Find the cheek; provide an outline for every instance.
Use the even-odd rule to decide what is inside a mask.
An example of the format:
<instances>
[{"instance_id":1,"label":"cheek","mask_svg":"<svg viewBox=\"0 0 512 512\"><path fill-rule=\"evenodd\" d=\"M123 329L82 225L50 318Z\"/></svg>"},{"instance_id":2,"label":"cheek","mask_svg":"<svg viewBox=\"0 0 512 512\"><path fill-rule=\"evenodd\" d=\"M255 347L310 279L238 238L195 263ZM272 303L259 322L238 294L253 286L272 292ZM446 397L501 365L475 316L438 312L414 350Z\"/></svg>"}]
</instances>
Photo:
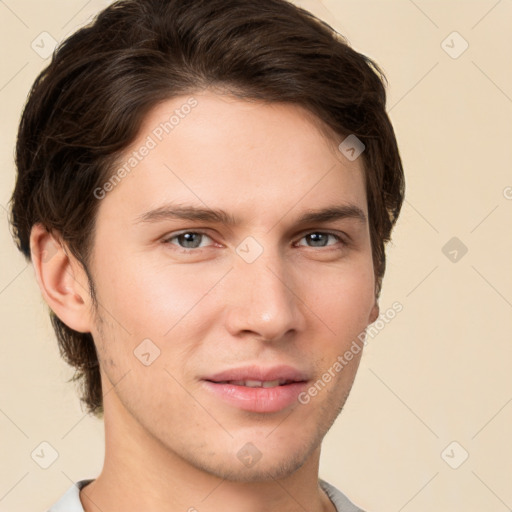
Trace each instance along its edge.
<instances>
[{"instance_id":1,"label":"cheek","mask_svg":"<svg viewBox=\"0 0 512 512\"><path fill-rule=\"evenodd\" d=\"M109 258L107 254L101 259L102 263L98 268L97 276L99 301L133 336L161 338L186 317L194 316L196 308L225 273L228 268L220 265L180 264L166 263L164 258L149 258L142 254L127 258Z\"/></svg>"},{"instance_id":2,"label":"cheek","mask_svg":"<svg viewBox=\"0 0 512 512\"><path fill-rule=\"evenodd\" d=\"M370 312L375 302L373 266L370 260L364 260L354 264L349 264L323 271L309 274L307 278L302 277L302 291L300 296L323 323L330 328L331 333L338 340L346 339L347 335L356 335L367 326Z\"/></svg>"},{"instance_id":3,"label":"cheek","mask_svg":"<svg viewBox=\"0 0 512 512\"><path fill-rule=\"evenodd\" d=\"M314 342L314 347L304 345L304 351L308 353L311 361L316 361L317 380L307 392L307 399L318 406L323 403L328 407L336 408L345 400L352 385L362 356L364 344L364 332L369 322L369 315L375 302L373 268L370 260L359 265L349 265L345 268L319 275L309 282L310 299L305 301L314 313L310 315L311 337L305 336L304 343Z\"/></svg>"},{"instance_id":4,"label":"cheek","mask_svg":"<svg viewBox=\"0 0 512 512\"><path fill-rule=\"evenodd\" d=\"M324 394L315 388L312 392L317 392L323 396L317 403L333 400L337 404L351 387L363 352L364 332L369 322L369 316L375 302L373 268L370 258L366 261L362 260L359 264L348 264L343 268L339 267L324 273L317 273L314 279L307 278L308 284L302 294L310 311L309 335L302 337L302 349L315 364L317 374L321 381L319 389L327 388L330 392Z\"/></svg>"}]
</instances>

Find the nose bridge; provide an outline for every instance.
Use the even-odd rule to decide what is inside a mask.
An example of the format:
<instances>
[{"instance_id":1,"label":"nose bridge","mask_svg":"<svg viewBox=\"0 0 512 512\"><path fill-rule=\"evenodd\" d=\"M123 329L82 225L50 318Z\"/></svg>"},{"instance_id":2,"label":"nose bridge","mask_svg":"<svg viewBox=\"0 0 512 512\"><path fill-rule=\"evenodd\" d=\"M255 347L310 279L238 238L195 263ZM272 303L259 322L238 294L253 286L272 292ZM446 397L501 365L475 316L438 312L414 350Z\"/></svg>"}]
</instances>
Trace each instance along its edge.
<instances>
[{"instance_id":1,"label":"nose bridge","mask_svg":"<svg viewBox=\"0 0 512 512\"><path fill-rule=\"evenodd\" d=\"M250 239L247 244L241 243L237 250L238 254L231 277L234 286L232 308L228 317L228 327L233 335L242 331L250 331L269 341L285 335L291 329L300 330L302 326L302 317L297 298L293 292L294 284L291 280L293 275L286 267L286 263L276 248L262 247L256 256L256 248ZM251 258L246 256L252 252ZM243 249L249 249L246 253Z\"/></svg>"}]
</instances>

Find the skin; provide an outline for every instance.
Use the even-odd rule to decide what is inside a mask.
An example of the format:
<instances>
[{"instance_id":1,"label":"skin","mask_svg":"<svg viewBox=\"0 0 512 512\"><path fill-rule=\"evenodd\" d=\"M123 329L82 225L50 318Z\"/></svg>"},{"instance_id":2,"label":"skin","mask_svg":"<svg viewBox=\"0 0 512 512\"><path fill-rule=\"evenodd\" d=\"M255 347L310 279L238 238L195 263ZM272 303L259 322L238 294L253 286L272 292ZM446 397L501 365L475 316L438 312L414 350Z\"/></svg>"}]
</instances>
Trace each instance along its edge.
<instances>
[{"instance_id":1,"label":"skin","mask_svg":"<svg viewBox=\"0 0 512 512\"><path fill-rule=\"evenodd\" d=\"M100 306L93 308L84 271L61 242L38 225L33 228L31 240L35 272L45 300L66 324L78 331L92 333L98 353L103 387L106 453L102 473L79 493L85 512L125 512L130 510L214 512L229 509L245 512L270 511L332 511L336 509L317 484L321 442L344 405L354 380L362 350L307 405L296 403L277 413L245 412L214 397L202 388L200 378L228 368L250 364L269 366L285 363L306 372L315 383L378 314L368 221L346 218L304 225L296 223L303 211L336 205L355 204L368 216L362 157L350 162L338 151L318 121L297 105L252 103L207 90L193 95L199 104L100 202L90 268ZM225 210L239 219L236 225L168 218L147 222L137 222L144 213L170 202ZM141 146L154 129L190 98L184 95L161 103L149 113L127 155ZM250 264L235 251L246 237L254 237L264 252ZM133 353L145 338L153 341L161 354L147 367ZM236 455L248 441L258 448L262 459L248 469ZM193 246L175 235L198 230L206 236L195 235ZM316 246L310 235L317 232L338 234L346 242L326 234Z\"/></svg>"}]
</instances>

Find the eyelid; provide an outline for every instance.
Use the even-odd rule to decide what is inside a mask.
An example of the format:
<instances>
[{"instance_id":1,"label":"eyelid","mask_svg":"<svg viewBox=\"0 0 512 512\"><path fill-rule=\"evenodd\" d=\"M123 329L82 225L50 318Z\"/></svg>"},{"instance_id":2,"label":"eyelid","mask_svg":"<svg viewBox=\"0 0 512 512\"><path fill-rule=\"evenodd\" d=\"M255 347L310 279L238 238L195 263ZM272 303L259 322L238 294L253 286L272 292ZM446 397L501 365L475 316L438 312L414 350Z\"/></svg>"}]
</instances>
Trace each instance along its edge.
<instances>
[{"instance_id":1,"label":"eyelid","mask_svg":"<svg viewBox=\"0 0 512 512\"><path fill-rule=\"evenodd\" d=\"M348 245L350 237L347 235L336 232L326 230L316 229L308 230L300 234L298 241L302 240L305 237L311 234L317 233L325 235L329 235L335 237L343 246ZM314 246L304 246L306 247L314 249ZM332 246L325 246L328 247L334 247Z\"/></svg>"},{"instance_id":2,"label":"eyelid","mask_svg":"<svg viewBox=\"0 0 512 512\"><path fill-rule=\"evenodd\" d=\"M162 238L162 242L174 245L183 252L198 252L202 249L206 249L206 247L190 248L185 248L175 244L171 244L171 240L181 235L188 233L200 234L209 238L215 242L212 236L204 229L186 229L171 233ZM336 238L338 242L344 246L349 245L350 237L344 233L340 233L321 229L309 229L301 232L296 244L298 242L308 235L315 233L330 235ZM302 245L304 247L312 249L324 248L322 246L318 247ZM329 245L327 247L335 247Z\"/></svg>"},{"instance_id":3,"label":"eyelid","mask_svg":"<svg viewBox=\"0 0 512 512\"><path fill-rule=\"evenodd\" d=\"M162 238L162 242L166 243L170 243L171 240L176 238L184 234L190 233L199 234L205 236L209 238L213 241L213 237L206 231L201 229L186 229L170 233ZM177 246L178 248L186 251L190 250L195 251L202 248L192 249L188 249L183 247ZM176 245L175 243L171 245Z\"/></svg>"}]
</instances>

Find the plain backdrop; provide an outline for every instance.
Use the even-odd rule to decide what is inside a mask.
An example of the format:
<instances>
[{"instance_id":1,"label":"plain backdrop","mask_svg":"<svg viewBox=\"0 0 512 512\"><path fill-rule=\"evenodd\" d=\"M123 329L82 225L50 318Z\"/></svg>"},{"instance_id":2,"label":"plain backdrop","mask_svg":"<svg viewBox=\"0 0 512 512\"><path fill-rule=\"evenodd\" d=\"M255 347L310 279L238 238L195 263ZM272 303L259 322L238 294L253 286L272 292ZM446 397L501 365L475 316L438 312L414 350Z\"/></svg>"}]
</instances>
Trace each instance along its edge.
<instances>
[{"instance_id":1,"label":"plain backdrop","mask_svg":"<svg viewBox=\"0 0 512 512\"><path fill-rule=\"evenodd\" d=\"M404 309L369 341L350 399L323 443L320 475L370 512L505 511L512 509L512 341L512 142L512 2L508 0L439 1L430 0L327 0L294 2L313 11L347 37L354 48L379 62L389 81L388 111L395 128L406 173L406 200L388 252L388 263L380 304L383 312L398 300ZM6 212L15 178L13 156L17 124L29 89L40 70L50 62L44 51L80 26L109 3L101 0L7 0L0 2L0 169L0 313L1 317L0 372L0 511L15 512L45 510L76 480L96 477L102 468L104 446L102 421L86 415L80 406L73 383L67 382L74 372L60 359L44 303L34 280L33 270L16 250L9 233ZM57 457L48 468L42 468L35 455L43 449Z\"/></svg>"}]
</instances>

